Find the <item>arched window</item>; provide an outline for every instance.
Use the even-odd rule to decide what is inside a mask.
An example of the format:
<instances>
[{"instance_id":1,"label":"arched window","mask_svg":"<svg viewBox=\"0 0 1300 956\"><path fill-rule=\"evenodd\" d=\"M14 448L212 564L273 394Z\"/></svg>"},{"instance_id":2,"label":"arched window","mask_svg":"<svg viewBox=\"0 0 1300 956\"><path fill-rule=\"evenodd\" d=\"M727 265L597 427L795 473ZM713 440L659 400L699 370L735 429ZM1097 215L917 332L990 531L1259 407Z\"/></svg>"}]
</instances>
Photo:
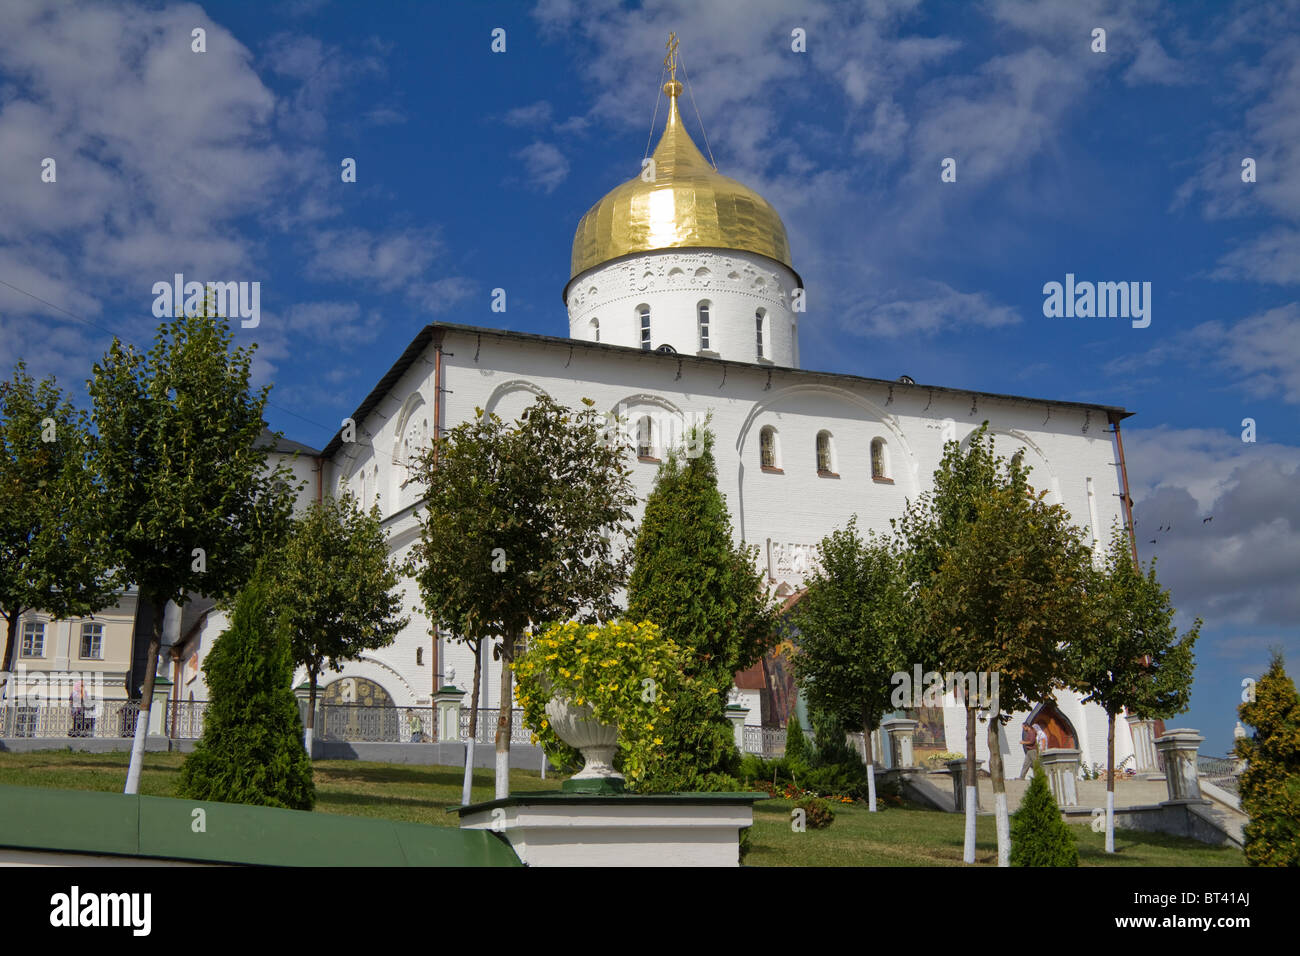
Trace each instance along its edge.
<instances>
[{"instance_id":1,"label":"arched window","mask_svg":"<svg viewBox=\"0 0 1300 956\"><path fill-rule=\"evenodd\" d=\"M697 312L699 331L699 347L702 351L710 349L710 303L706 300L699 303L697 307Z\"/></svg>"},{"instance_id":2,"label":"arched window","mask_svg":"<svg viewBox=\"0 0 1300 956\"><path fill-rule=\"evenodd\" d=\"M757 358L761 359L765 357L765 335L766 313L764 309L760 308L756 311L755 319L756 327L756 344Z\"/></svg>"},{"instance_id":3,"label":"arched window","mask_svg":"<svg viewBox=\"0 0 1300 956\"><path fill-rule=\"evenodd\" d=\"M889 481L888 463L888 454L885 441L881 438L874 438L871 443L871 457L872 477L876 480Z\"/></svg>"},{"instance_id":4,"label":"arched window","mask_svg":"<svg viewBox=\"0 0 1300 956\"><path fill-rule=\"evenodd\" d=\"M647 304L643 304L637 307L637 312L639 317L640 333L640 340L641 348L645 350L651 350L650 308Z\"/></svg>"},{"instance_id":5,"label":"arched window","mask_svg":"<svg viewBox=\"0 0 1300 956\"><path fill-rule=\"evenodd\" d=\"M636 433L636 450L638 458L654 458L654 440L652 419L647 415L639 418Z\"/></svg>"},{"instance_id":6,"label":"arched window","mask_svg":"<svg viewBox=\"0 0 1300 956\"><path fill-rule=\"evenodd\" d=\"M831 436L828 431L823 430L816 435L816 455L817 469L819 474L827 475L834 474L832 453Z\"/></svg>"},{"instance_id":7,"label":"arched window","mask_svg":"<svg viewBox=\"0 0 1300 956\"><path fill-rule=\"evenodd\" d=\"M590 326L592 341L596 342L600 342L600 326L598 318L592 318L590 321Z\"/></svg>"},{"instance_id":8,"label":"arched window","mask_svg":"<svg viewBox=\"0 0 1300 956\"><path fill-rule=\"evenodd\" d=\"M777 452L776 431L772 426L764 426L760 432L760 464L763 469L779 469L779 460Z\"/></svg>"}]
</instances>

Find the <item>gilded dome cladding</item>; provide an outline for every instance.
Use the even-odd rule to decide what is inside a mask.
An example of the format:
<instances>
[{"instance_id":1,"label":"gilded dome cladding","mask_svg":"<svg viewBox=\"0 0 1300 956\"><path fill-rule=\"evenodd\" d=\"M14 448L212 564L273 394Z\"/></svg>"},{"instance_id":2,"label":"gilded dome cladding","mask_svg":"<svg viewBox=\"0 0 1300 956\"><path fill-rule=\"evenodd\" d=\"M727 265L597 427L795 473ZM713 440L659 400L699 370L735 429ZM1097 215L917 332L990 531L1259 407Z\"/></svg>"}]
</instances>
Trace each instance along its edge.
<instances>
[{"instance_id":1,"label":"gilded dome cladding","mask_svg":"<svg viewBox=\"0 0 1300 956\"><path fill-rule=\"evenodd\" d=\"M578 226L573 243L571 278L603 263L631 253L678 248L721 248L760 254L792 267L785 227L773 207L756 192L716 171L700 152L682 125L676 102L680 84L669 84L669 116L661 138L652 155L654 178L648 182L638 176L611 191L585 214Z\"/></svg>"}]
</instances>

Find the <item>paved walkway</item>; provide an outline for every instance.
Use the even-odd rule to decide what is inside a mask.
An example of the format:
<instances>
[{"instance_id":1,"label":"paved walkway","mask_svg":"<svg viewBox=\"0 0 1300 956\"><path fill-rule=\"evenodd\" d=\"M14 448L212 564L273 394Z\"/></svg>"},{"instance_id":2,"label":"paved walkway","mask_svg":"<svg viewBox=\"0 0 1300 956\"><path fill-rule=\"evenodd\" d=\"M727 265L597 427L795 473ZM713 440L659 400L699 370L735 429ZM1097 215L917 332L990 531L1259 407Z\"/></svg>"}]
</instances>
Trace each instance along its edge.
<instances>
[{"instance_id":1,"label":"paved walkway","mask_svg":"<svg viewBox=\"0 0 1300 956\"><path fill-rule=\"evenodd\" d=\"M1162 780L1120 779L1115 783L1115 804L1117 808L1158 804L1168 798L1166 783ZM1105 808L1106 804L1106 789L1105 780L1076 780L1078 806ZM1029 785L1029 780L1009 780L1005 781L1009 812L1015 812ZM994 805L992 779L981 778L978 782L980 812L992 812Z\"/></svg>"}]
</instances>

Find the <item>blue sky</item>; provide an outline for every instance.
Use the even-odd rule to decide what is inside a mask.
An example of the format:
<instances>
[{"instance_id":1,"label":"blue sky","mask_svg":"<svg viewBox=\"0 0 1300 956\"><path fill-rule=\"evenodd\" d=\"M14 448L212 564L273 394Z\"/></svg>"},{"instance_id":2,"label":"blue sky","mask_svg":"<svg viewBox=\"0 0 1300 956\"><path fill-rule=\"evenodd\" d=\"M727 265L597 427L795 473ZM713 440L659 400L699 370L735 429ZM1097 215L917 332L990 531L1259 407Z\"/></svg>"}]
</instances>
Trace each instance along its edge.
<instances>
[{"instance_id":1,"label":"blue sky","mask_svg":"<svg viewBox=\"0 0 1300 956\"><path fill-rule=\"evenodd\" d=\"M1300 5L1293 3L1013 2L907 3L658 2L638 6L547 0L535 5L378 3L44 4L17 1L0 9L0 366L19 358L77 391L114 332L143 345L152 337L152 283L172 277L262 282L262 325L237 335L259 345L258 378L275 384L271 424L320 448L425 322L440 320L566 335L562 294L576 221L605 192L636 173L647 143L668 30L674 30L718 168L763 193L783 217L810 299L800 338L803 367L1128 407L1125 439L1143 559L1154 556L1184 618L1205 617L1192 711L1174 722L1203 730L1207 753L1227 750L1242 677L1261 673L1275 644L1300 668L1300 482ZM1152 324L1140 330L1123 318L1044 318L1042 286L1070 273L1080 280L1151 282ZM508 312L490 312L491 289L507 289ZM57 159L57 182L39 181L42 158ZM341 182L342 158L357 159L357 183ZM939 181L944 157L957 160L957 182ZM207 53L191 52L192 28L205 28ZM806 31L807 53L791 52L792 29ZM1241 182L1244 157L1257 161L1257 182ZM490 51L495 27L506 29L506 53ZM1240 440L1245 417L1257 421L1257 442ZM1106 29L1106 53L1091 51L1094 28ZM688 100L687 127L704 144Z\"/></svg>"}]
</instances>

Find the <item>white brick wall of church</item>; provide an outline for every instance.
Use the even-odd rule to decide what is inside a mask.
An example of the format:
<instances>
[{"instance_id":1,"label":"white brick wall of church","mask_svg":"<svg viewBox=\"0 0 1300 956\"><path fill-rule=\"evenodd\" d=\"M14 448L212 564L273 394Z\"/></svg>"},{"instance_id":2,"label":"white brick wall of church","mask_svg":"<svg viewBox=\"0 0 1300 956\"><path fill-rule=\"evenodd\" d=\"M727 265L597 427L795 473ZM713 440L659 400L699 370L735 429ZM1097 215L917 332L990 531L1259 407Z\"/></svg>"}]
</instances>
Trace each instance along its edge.
<instances>
[{"instance_id":1,"label":"white brick wall of church","mask_svg":"<svg viewBox=\"0 0 1300 956\"><path fill-rule=\"evenodd\" d=\"M1032 483L1066 506L1076 521L1104 544L1112 522L1122 522L1117 459L1104 412L1031 401L951 392L771 369L653 354L448 329L443 346L444 428L450 429L482 407L513 421L539 390L572 407L588 396L602 413L624 405L632 423L641 415L711 413L719 478L738 537L759 546L765 568L771 540L773 583L801 584L800 560L822 537L857 513L860 528L887 531L889 519L901 514L905 501L928 489L948 430L962 440L987 418L1001 455L1025 449ZM395 554L403 554L415 538L414 489L401 490L403 440L433 432L434 350L431 344L358 428L358 444L344 445L327 467L327 488L343 477L358 494L364 476L368 505L377 487ZM365 663L347 666L343 673L374 678L403 706L428 701L435 681L429 665L429 630L414 583L407 580L405 602L412 621L391 647L367 654ZM463 645L443 640L439 668L455 667L457 684L468 691L473 658ZM759 463L759 430L769 424L776 429L781 474L763 473ZM831 432L838 479L817 476L816 434L823 429ZM892 484L872 481L870 447L873 438L886 440ZM656 465L631 462L641 501L653 486ZM1089 751L1097 747L1096 719L1081 721L1067 708ZM493 666L483 689L485 706L497 706L498 670ZM1019 770L1018 728L1010 757ZM963 740L949 733L950 748L960 751ZM414 663L419 646L425 646L423 667ZM1104 756L1104 714L1100 741Z\"/></svg>"}]
</instances>

